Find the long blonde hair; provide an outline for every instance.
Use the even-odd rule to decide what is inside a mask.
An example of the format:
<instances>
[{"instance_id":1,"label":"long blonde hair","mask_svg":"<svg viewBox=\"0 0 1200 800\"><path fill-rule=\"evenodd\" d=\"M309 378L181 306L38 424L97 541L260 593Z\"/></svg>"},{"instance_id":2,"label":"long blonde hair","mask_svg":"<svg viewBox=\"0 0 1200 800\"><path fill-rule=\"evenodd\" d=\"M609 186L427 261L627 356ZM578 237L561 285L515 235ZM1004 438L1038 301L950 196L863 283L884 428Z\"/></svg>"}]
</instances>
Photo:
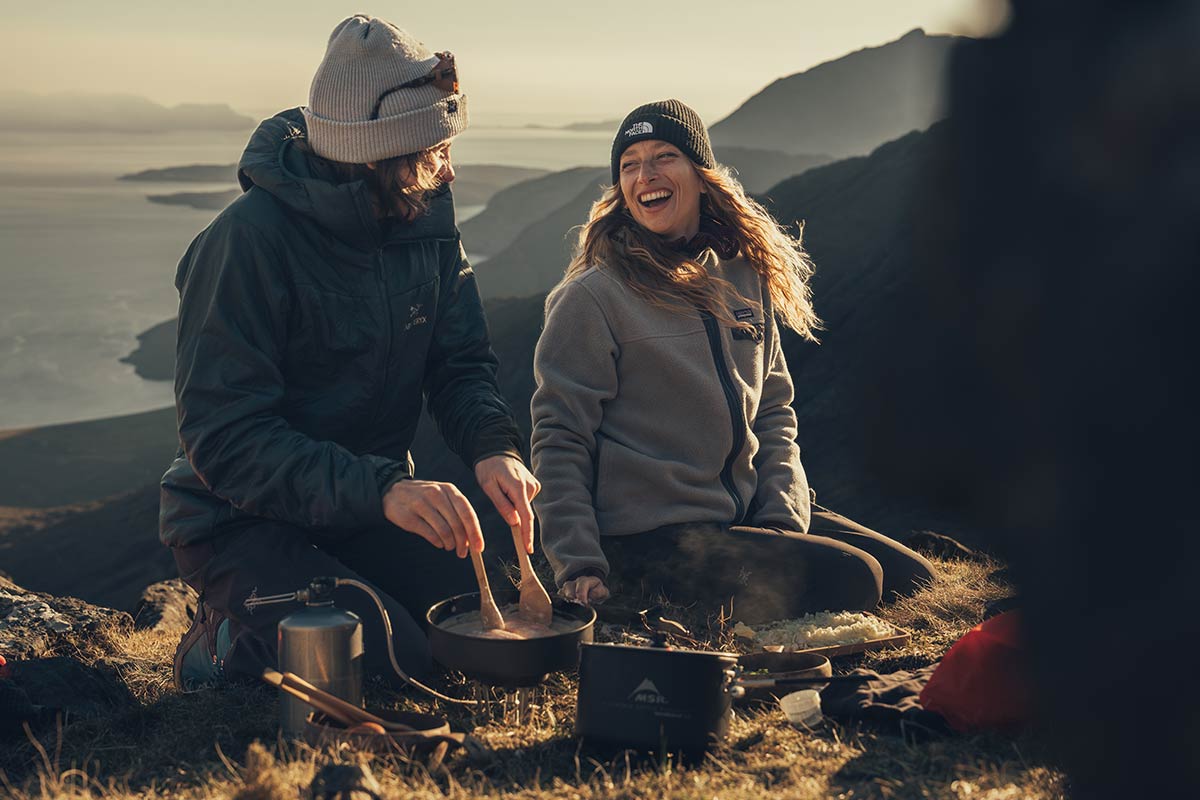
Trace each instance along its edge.
<instances>
[{"instance_id":1,"label":"long blonde hair","mask_svg":"<svg viewBox=\"0 0 1200 800\"><path fill-rule=\"evenodd\" d=\"M750 325L733 317L728 304L734 290L728 282L710 273L704 261L671 248L663 238L637 225L627 207L618 183L605 189L600 199L593 203L586 223L581 227L573 256L560 283L550 292L550 298L567 283L593 265L611 272L653 306L688 314L698 308L709 311L721 324L736 328ZM764 278L774 311L784 325L813 342L822 325L812 306L810 281L814 267L801 242L802 227L795 237L783 230L761 204L749 197L727 166L710 169L693 164L707 191L702 196L702 212L726 227L735 240L742 256Z\"/></svg>"}]
</instances>

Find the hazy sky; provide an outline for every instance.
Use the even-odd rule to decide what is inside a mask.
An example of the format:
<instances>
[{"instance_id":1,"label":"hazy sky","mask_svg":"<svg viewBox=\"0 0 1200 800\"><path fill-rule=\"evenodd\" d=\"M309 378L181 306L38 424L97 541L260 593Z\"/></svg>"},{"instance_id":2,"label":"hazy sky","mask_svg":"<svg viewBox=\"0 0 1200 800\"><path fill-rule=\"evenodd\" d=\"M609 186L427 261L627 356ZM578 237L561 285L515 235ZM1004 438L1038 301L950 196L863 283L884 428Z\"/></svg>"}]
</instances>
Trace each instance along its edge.
<instances>
[{"instance_id":1,"label":"hazy sky","mask_svg":"<svg viewBox=\"0 0 1200 800\"><path fill-rule=\"evenodd\" d=\"M639 103L674 95L694 106L710 123L719 119L769 82L862 47L887 42L918 26L929 32L985 34L1003 18L1003 0L558 0L375 2L260 0L233 2L154 0L48 0L38 3L5 3L0 34L0 90L117 92L143 95L161 103L224 102L255 117L306 102L308 85L330 31L339 20L357 11L381 16L408 30L434 49L455 51L476 124L492 122L595 120L617 117Z\"/></svg>"}]
</instances>

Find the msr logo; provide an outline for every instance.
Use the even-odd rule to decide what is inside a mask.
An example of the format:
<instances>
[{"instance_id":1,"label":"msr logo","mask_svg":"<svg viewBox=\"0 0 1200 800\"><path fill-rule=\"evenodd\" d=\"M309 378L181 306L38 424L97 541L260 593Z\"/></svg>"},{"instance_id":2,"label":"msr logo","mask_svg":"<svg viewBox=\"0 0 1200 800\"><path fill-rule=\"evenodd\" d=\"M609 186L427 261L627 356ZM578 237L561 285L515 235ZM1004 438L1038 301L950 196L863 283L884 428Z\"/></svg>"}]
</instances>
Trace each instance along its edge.
<instances>
[{"instance_id":1,"label":"msr logo","mask_svg":"<svg viewBox=\"0 0 1200 800\"><path fill-rule=\"evenodd\" d=\"M651 705L666 705L670 702L658 689L651 679L645 678L633 691L629 696L629 700L635 703Z\"/></svg>"}]
</instances>

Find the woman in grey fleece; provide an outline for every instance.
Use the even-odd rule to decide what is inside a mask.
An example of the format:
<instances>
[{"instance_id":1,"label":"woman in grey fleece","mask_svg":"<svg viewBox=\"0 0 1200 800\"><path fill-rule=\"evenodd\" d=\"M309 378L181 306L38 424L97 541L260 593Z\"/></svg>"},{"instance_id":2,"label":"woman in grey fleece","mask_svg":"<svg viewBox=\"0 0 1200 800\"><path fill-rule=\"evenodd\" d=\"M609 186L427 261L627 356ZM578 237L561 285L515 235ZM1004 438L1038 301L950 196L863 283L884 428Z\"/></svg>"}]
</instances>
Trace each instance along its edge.
<instances>
[{"instance_id":1,"label":"woman in grey fleece","mask_svg":"<svg viewBox=\"0 0 1200 800\"><path fill-rule=\"evenodd\" d=\"M544 547L564 596L586 604L603 601L613 590L664 594L677 602L733 603L735 617L751 623L825 609L871 610L885 594L908 594L933 576L933 566L908 548L833 513L812 510L809 486L800 460L791 380L780 345L776 318L809 339L818 326L807 281L813 269L798 240L785 233L714 158L704 125L693 110L675 99L637 107L621 124L612 147L612 186L593 207L574 259L547 301L545 327L535 353L536 390L532 400L532 463L543 490L536 499Z\"/></svg>"}]
</instances>

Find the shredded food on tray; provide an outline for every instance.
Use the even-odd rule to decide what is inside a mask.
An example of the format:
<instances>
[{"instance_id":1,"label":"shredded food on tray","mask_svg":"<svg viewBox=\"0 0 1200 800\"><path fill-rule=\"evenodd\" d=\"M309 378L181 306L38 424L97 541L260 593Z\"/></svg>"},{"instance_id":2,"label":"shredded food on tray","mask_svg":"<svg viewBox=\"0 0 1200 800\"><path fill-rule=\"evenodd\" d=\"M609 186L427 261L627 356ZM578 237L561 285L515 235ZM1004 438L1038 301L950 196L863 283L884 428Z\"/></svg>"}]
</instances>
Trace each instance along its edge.
<instances>
[{"instance_id":1,"label":"shredded food on tray","mask_svg":"<svg viewBox=\"0 0 1200 800\"><path fill-rule=\"evenodd\" d=\"M798 618L767 623L753 632L754 641L764 646L782 646L788 649L803 649L839 645L853 644L886 637L894 634L895 630L891 625L873 616L859 612L827 612L809 614Z\"/></svg>"}]
</instances>

